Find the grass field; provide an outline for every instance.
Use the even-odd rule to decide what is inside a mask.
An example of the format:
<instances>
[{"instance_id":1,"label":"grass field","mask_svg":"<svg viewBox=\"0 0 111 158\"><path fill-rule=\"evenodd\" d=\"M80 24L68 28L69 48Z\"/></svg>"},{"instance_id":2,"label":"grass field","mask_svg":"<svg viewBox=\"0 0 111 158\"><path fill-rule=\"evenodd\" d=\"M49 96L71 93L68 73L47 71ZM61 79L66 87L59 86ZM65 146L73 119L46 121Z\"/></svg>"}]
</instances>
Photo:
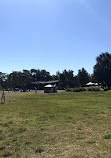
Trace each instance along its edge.
<instances>
[{"instance_id":1,"label":"grass field","mask_svg":"<svg viewBox=\"0 0 111 158\"><path fill-rule=\"evenodd\" d=\"M6 103L0 105L0 157L23 158L111 158L111 90L106 92L83 92L79 93L69 92L64 92L53 94L44 94L42 91L37 94L33 92L15 92L6 93Z\"/></svg>"}]
</instances>

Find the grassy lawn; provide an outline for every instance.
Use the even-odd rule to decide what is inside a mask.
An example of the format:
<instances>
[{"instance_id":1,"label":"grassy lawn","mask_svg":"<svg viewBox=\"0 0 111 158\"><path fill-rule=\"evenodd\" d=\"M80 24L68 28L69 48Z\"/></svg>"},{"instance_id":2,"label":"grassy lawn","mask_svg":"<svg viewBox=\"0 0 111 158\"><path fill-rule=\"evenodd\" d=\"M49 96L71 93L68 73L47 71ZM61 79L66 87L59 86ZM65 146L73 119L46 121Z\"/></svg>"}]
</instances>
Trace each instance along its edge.
<instances>
[{"instance_id":1,"label":"grassy lawn","mask_svg":"<svg viewBox=\"0 0 111 158\"><path fill-rule=\"evenodd\" d=\"M45 94L40 91L37 95L33 92L15 92L6 93L6 103L0 105L0 157L23 158L111 158L111 91L106 92L83 92L79 93L69 92L64 92L53 94Z\"/></svg>"}]
</instances>

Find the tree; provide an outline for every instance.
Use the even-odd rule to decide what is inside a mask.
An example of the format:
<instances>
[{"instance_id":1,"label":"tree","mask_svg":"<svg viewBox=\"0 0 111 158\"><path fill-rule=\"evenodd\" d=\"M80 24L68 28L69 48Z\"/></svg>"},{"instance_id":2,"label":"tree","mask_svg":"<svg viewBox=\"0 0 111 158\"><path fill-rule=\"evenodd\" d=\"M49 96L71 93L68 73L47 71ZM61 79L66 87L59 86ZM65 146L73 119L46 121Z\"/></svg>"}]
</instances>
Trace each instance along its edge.
<instances>
[{"instance_id":1,"label":"tree","mask_svg":"<svg viewBox=\"0 0 111 158\"><path fill-rule=\"evenodd\" d=\"M72 70L68 70L67 72L66 68L61 74L60 72L60 85L59 83L60 88L64 89L65 88L72 88L74 85L74 75Z\"/></svg>"},{"instance_id":2,"label":"tree","mask_svg":"<svg viewBox=\"0 0 111 158\"><path fill-rule=\"evenodd\" d=\"M78 76L77 74L78 78L79 84L81 87L85 86L88 81L89 83L90 76L87 71L83 68L80 70L78 70Z\"/></svg>"},{"instance_id":3,"label":"tree","mask_svg":"<svg viewBox=\"0 0 111 158\"><path fill-rule=\"evenodd\" d=\"M5 73L0 72L0 89L4 89L5 88L6 90L7 86L7 76L9 76Z\"/></svg>"},{"instance_id":4,"label":"tree","mask_svg":"<svg viewBox=\"0 0 111 158\"><path fill-rule=\"evenodd\" d=\"M11 73L8 78L9 86L11 89L19 88L22 89L28 89L30 84L31 84L32 78L30 74L28 73L26 73L15 71Z\"/></svg>"},{"instance_id":5,"label":"tree","mask_svg":"<svg viewBox=\"0 0 111 158\"><path fill-rule=\"evenodd\" d=\"M40 81L50 81L51 80L51 76L50 73L45 70L41 70L37 69L39 70L33 69L30 70L33 80L33 82Z\"/></svg>"},{"instance_id":6,"label":"tree","mask_svg":"<svg viewBox=\"0 0 111 158\"><path fill-rule=\"evenodd\" d=\"M90 75L90 81L92 82L96 82L94 83L98 82L97 79L95 79L94 73Z\"/></svg>"},{"instance_id":7,"label":"tree","mask_svg":"<svg viewBox=\"0 0 111 158\"><path fill-rule=\"evenodd\" d=\"M41 70L40 79L42 81L50 81L51 79L50 73L49 72L45 70Z\"/></svg>"},{"instance_id":8,"label":"tree","mask_svg":"<svg viewBox=\"0 0 111 158\"><path fill-rule=\"evenodd\" d=\"M96 80L104 86L107 85L109 88L111 85L111 53L110 55L107 51L106 53L103 53L99 55L96 59L96 65L94 67L94 73L95 79L98 79Z\"/></svg>"},{"instance_id":9,"label":"tree","mask_svg":"<svg viewBox=\"0 0 111 158\"><path fill-rule=\"evenodd\" d=\"M75 76L74 77L74 87L80 87L80 83L77 75Z\"/></svg>"},{"instance_id":10,"label":"tree","mask_svg":"<svg viewBox=\"0 0 111 158\"><path fill-rule=\"evenodd\" d=\"M33 80L33 82L37 82L35 81L39 80L39 75L36 74L40 74L40 70L32 69L31 68L30 72L32 76Z\"/></svg>"}]
</instances>

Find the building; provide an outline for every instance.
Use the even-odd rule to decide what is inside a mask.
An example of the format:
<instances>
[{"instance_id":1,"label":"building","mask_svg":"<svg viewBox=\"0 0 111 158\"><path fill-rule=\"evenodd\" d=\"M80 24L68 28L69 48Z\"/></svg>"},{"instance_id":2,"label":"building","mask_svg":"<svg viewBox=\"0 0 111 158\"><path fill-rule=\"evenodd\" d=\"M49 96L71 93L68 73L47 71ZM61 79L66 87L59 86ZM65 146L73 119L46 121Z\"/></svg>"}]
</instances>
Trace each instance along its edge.
<instances>
[{"instance_id":1,"label":"building","mask_svg":"<svg viewBox=\"0 0 111 158\"><path fill-rule=\"evenodd\" d=\"M50 93L57 92L57 88L59 80L53 80L51 81L42 81L32 82L32 83L35 87L37 84L37 88L40 89L41 84L42 86L42 90L44 87L44 93Z\"/></svg>"},{"instance_id":2,"label":"building","mask_svg":"<svg viewBox=\"0 0 111 158\"><path fill-rule=\"evenodd\" d=\"M49 84L45 86L44 87L44 93L50 93L57 92L57 88L55 83L54 85Z\"/></svg>"}]
</instances>

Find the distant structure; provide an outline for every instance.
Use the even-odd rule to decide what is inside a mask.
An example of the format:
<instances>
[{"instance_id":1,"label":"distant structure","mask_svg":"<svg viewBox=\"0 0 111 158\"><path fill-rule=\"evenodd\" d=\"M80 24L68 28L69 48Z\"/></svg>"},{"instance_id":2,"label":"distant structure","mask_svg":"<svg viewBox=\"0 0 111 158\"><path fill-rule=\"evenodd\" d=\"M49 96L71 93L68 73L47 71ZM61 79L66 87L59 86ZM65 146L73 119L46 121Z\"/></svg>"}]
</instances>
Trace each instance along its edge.
<instances>
[{"instance_id":1,"label":"distant structure","mask_svg":"<svg viewBox=\"0 0 111 158\"><path fill-rule=\"evenodd\" d=\"M94 83L90 82L85 85L89 87L94 86L98 86L98 83Z\"/></svg>"},{"instance_id":2,"label":"distant structure","mask_svg":"<svg viewBox=\"0 0 111 158\"><path fill-rule=\"evenodd\" d=\"M37 85L38 85L39 88L39 84L45 85L44 86L44 93L52 93L57 92L57 85L59 81L60 80L55 80L51 81L42 81L32 82L32 84Z\"/></svg>"},{"instance_id":3,"label":"distant structure","mask_svg":"<svg viewBox=\"0 0 111 158\"><path fill-rule=\"evenodd\" d=\"M57 92L57 88L56 84L52 85L51 84L44 86L44 93L50 93Z\"/></svg>"}]
</instances>

